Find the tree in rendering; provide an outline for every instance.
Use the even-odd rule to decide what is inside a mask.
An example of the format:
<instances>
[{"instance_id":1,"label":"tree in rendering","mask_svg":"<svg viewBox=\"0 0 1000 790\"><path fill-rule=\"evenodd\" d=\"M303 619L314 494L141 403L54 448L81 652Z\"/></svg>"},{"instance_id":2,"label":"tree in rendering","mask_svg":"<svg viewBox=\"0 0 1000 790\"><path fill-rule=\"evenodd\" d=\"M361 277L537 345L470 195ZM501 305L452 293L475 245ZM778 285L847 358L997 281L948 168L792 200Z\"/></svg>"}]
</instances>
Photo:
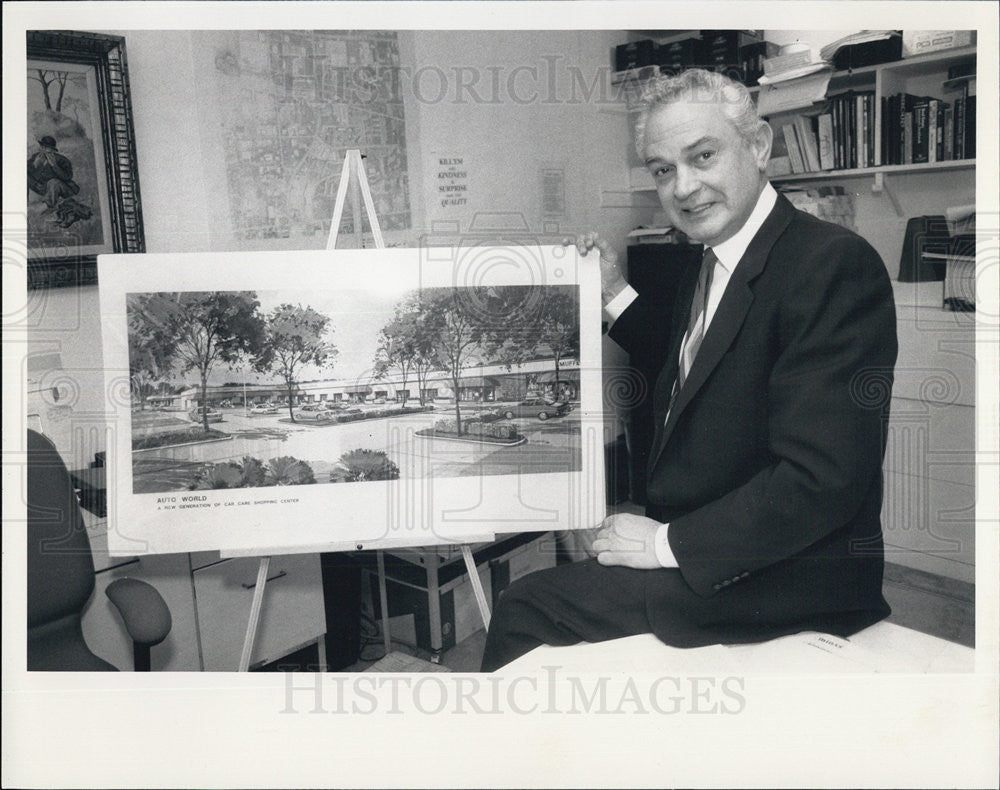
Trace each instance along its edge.
<instances>
[{"instance_id":1,"label":"tree in rendering","mask_svg":"<svg viewBox=\"0 0 1000 790\"><path fill-rule=\"evenodd\" d=\"M155 328L142 319L137 311L130 310L127 317L128 332L129 380L133 401L138 401L140 411L144 409L146 396L156 393L158 380L160 391L164 388L161 380L170 369L173 362L174 346L165 346L157 340Z\"/></svg>"},{"instance_id":2,"label":"tree in rendering","mask_svg":"<svg viewBox=\"0 0 1000 790\"><path fill-rule=\"evenodd\" d=\"M413 346L416 334L415 329L417 318L415 314L402 312L398 307L393 319L380 331L374 366L374 376L383 377L392 370L398 371L402 380L403 406L406 405L408 376L413 372L414 362L414 353Z\"/></svg>"},{"instance_id":3,"label":"tree in rendering","mask_svg":"<svg viewBox=\"0 0 1000 790\"><path fill-rule=\"evenodd\" d=\"M327 340L329 318L310 307L285 303L278 306L268 314L265 322L264 341L257 354L255 364L258 370L274 372L282 377L286 385L288 396L288 410L291 421L295 422L293 409L296 376L305 365L323 366L332 362L338 352L334 345Z\"/></svg>"},{"instance_id":4,"label":"tree in rendering","mask_svg":"<svg viewBox=\"0 0 1000 790\"><path fill-rule=\"evenodd\" d=\"M200 378L201 401L200 414L204 430L208 433L207 394L208 379L217 362L233 362L241 352L260 354L264 337L264 323L259 313L259 303L254 292L182 292L174 293L129 294L126 308L141 327L141 331L150 335L152 344L165 353L170 350L174 366L181 374L196 369Z\"/></svg>"},{"instance_id":5,"label":"tree in rendering","mask_svg":"<svg viewBox=\"0 0 1000 790\"><path fill-rule=\"evenodd\" d=\"M488 313L481 309L482 301L477 298L470 298L472 289L444 288L432 288L420 292L416 299L422 327L434 351L435 362L449 374L455 399L455 417L457 433L462 434L460 403L460 383L464 372L478 356L490 325Z\"/></svg>"},{"instance_id":6,"label":"tree in rendering","mask_svg":"<svg viewBox=\"0 0 1000 790\"><path fill-rule=\"evenodd\" d=\"M579 354L579 310L578 291L574 286L500 286L490 289L487 312L491 317L483 337L484 354L493 361L509 368L540 357L552 358L554 367L554 389L558 392L560 368L563 359Z\"/></svg>"},{"instance_id":7,"label":"tree in rendering","mask_svg":"<svg viewBox=\"0 0 1000 790\"><path fill-rule=\"evenodd\" d=\"M427 374L436 366L434 322L423 313L419 297L415 294L410 294L397 307L392 320L381 330L375 366L375 375L382 376L393 368L401 374L404 392L411 372L416 379L420 405L424 405Z\"/></svg>"},{"instance_id":8,"label":"tree in rendering","mask_svg":"<svg viewBox=\"0 0 1000 790\"><path fill-rule=\"evenodd\" d=\"M561 361L567 357L578 356L580 352L579 329L579 313L578 290L570 287L553 286L542 303L537 318L535 335L539 346L547 346L552 355L555 373L554 393L558 395L560 382L559 378Z\"/></svg>"}]
</instances>

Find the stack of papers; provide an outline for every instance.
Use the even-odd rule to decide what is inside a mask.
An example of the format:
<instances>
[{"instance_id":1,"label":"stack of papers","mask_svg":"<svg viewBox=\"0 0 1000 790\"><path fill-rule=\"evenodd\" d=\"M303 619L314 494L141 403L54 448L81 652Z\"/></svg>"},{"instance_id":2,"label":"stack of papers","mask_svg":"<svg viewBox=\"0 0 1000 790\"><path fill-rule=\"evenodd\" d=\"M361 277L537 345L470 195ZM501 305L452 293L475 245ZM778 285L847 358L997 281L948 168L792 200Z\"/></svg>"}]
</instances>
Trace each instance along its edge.
<instances>
[{"instance_id":1,"label":"stack of papers","mask_svg":"<svg viewBox=\"0 0 1000 790\"><path fill-rule=\"evenodd\" d=\"M831 72L828 64L822 64L819 69L796 78L778 82L766 82L764 77L760 78L761 87L758 100L758 110L761 115L766 116L776 113L806 108L825 99Z\"/></svg>"},{"instance_id":2,"label":"stack of papers","mask_svg":"<svg viewBox=\"0 0 1000 790\"><path fill-rule=\"evenodd\" d=\"M812 50L802 45L785 45L777 56L764 59L764 75L758 79L759 84L765 85L785 82L813 74L823 70L831 69L831 64L824 58L817 59L812 55Z\"/></svg>"},{"instance_id":3,"label":"stack of papers","mask_svg":"<svg viewBox=\"0 0 1000 790\"><path fill-rule=\"evenodd\" d=\"M758 78L758 83L762 85L775 84L785 82L822 71L832 71L832 65L823 61L814 61L770 75L766 74Z\"/></svg>"},{"instance_id":4,"label":"stack of papers","mask_svg":"<svg viewBox=\"0 0 1000 790\"><path fill-rule=\"evenodd\" d=\"M842 38L828 44L821 49L820 55L823 60L831 61L840 48L847 46L866 43L888 39L893 35L898 35L894 30L877 30L871 31L865 30Z\"/></svg>"}]
</instances>

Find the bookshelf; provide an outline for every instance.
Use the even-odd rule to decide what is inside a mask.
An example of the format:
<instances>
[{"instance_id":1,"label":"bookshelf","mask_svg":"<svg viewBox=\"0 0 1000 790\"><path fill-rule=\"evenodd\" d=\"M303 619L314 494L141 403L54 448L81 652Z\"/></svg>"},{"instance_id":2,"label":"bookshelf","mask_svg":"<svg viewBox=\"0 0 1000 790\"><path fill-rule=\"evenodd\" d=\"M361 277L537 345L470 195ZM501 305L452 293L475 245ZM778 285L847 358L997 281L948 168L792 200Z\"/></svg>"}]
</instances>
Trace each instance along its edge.
<instances>
[{"instance_id":1,"label":"bookshelf","mask_svg":"<svg viewBox=\"0 0 1000 790\"><path fill-rule=\"evenodd\" d=\"M869 177L883 175L917 173L956 170L971 170L975 168L975 159L964 159L935 162L901 165L884 165L861 168L825 171L818 171L796 174L790 174L772 177L771 182L781 183L801 181L836 180L848 178Z\"/></svg>"},{"instance_id":2,"label":"bookshelf","mask_svg":"<svg viewBox=\"0 0 1000 790\"><path fill-rule=\"evenodd\" d=\"M886 114L885 100L897 93L927 95L949 101L955 91L960 91L974 75L948 79L948 70L954 66L972 64L974 70L976 47L972 46L938 52L912 58L832 74L827 91L828 98L847 91L870 91L874 92L873 113L874 127L873 132L877 161L884 161L883 132L890 119ZM771 180L776 184L810 181L824 181L873 176L873 190L883 190L885 176L951 171L974 171L976 161L970 157L908 164L878 164L847 169L831 169L773 176Z\"/></svg>"},{"instance_id":3,"label":"bookshelf","mask_svg":"<svg viewBox=\"0 0 1000 790\"><path fill-rule=\"evenodd\" d=\"M947 78L949 68L956 65L976 62L977 46L969 46L929 54L888 63L835 72L831 75L827 93L832 95L851 90L874 90L874 138L877 143L882 140L882 126L887 120L883 115L881 99L897 93L925 94L938 96L961 89L963 84L974 78L974 74L951 79ZM857 168L813 171L772 176L770 180L777 185L798 182L821 182L848 179L873 178L873 191L882 192L885 177L949 171L975 173L975 159L952 159L940 161L910 164L877 165ZM655 67L645 67L641 76L629 74L628 84L638 84L656 74ZM632 185L625 191L636 195L655 192L652 185Z\"/></svg>"}]
</instances>

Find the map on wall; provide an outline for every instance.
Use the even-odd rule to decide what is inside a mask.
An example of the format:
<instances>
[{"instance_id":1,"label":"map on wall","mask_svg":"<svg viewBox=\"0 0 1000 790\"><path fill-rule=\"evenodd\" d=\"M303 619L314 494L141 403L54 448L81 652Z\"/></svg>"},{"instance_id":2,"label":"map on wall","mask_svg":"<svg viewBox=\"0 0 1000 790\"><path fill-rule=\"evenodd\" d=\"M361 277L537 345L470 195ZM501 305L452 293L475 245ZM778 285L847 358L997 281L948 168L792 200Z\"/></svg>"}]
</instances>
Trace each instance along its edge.
<instances>
[{"instance_id":1,"label":"map on wall","mask_svg":"<svg viewBox=\"0 0 1000 790\"><path fill-rule=\"evenodd\" d=\"M356 147L362 151L376 209L383 231L410 228L410 214L403 101L399 77L399 53L396 32L362 31L237 31L234 46L215 51L215 76L226 162L225 168L234 232L243 239L273 239L324 236L328 233L345 152ZM341 223L341 232L354 232L349 210Z\"/></svg>"}]
</instances>

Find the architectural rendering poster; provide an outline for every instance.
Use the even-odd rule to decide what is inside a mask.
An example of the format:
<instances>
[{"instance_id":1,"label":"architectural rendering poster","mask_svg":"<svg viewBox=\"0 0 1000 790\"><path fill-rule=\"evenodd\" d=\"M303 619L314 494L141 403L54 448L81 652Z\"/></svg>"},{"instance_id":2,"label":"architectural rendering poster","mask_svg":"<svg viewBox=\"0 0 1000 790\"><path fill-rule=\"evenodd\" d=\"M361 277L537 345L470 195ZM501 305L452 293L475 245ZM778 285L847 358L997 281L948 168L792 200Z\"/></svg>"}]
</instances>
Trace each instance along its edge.
<instances>
[{"instance_id":1,"label":"architectural rendering poster","mask_svg":"<svg viewBox=\"0 0 1000 790\"><path fill-rule=\"evenodd\" d=\"M261 554L321 547L345 549L458 542L497 533L591 527L604 518L603 423L600 365L600 301L597 263L563 247L473 247L305 252L164 254L100 256L99 275L108 413L114 430L108 442L109 548L116 555L206 550Z\"/></svg>"}]
</instances>

